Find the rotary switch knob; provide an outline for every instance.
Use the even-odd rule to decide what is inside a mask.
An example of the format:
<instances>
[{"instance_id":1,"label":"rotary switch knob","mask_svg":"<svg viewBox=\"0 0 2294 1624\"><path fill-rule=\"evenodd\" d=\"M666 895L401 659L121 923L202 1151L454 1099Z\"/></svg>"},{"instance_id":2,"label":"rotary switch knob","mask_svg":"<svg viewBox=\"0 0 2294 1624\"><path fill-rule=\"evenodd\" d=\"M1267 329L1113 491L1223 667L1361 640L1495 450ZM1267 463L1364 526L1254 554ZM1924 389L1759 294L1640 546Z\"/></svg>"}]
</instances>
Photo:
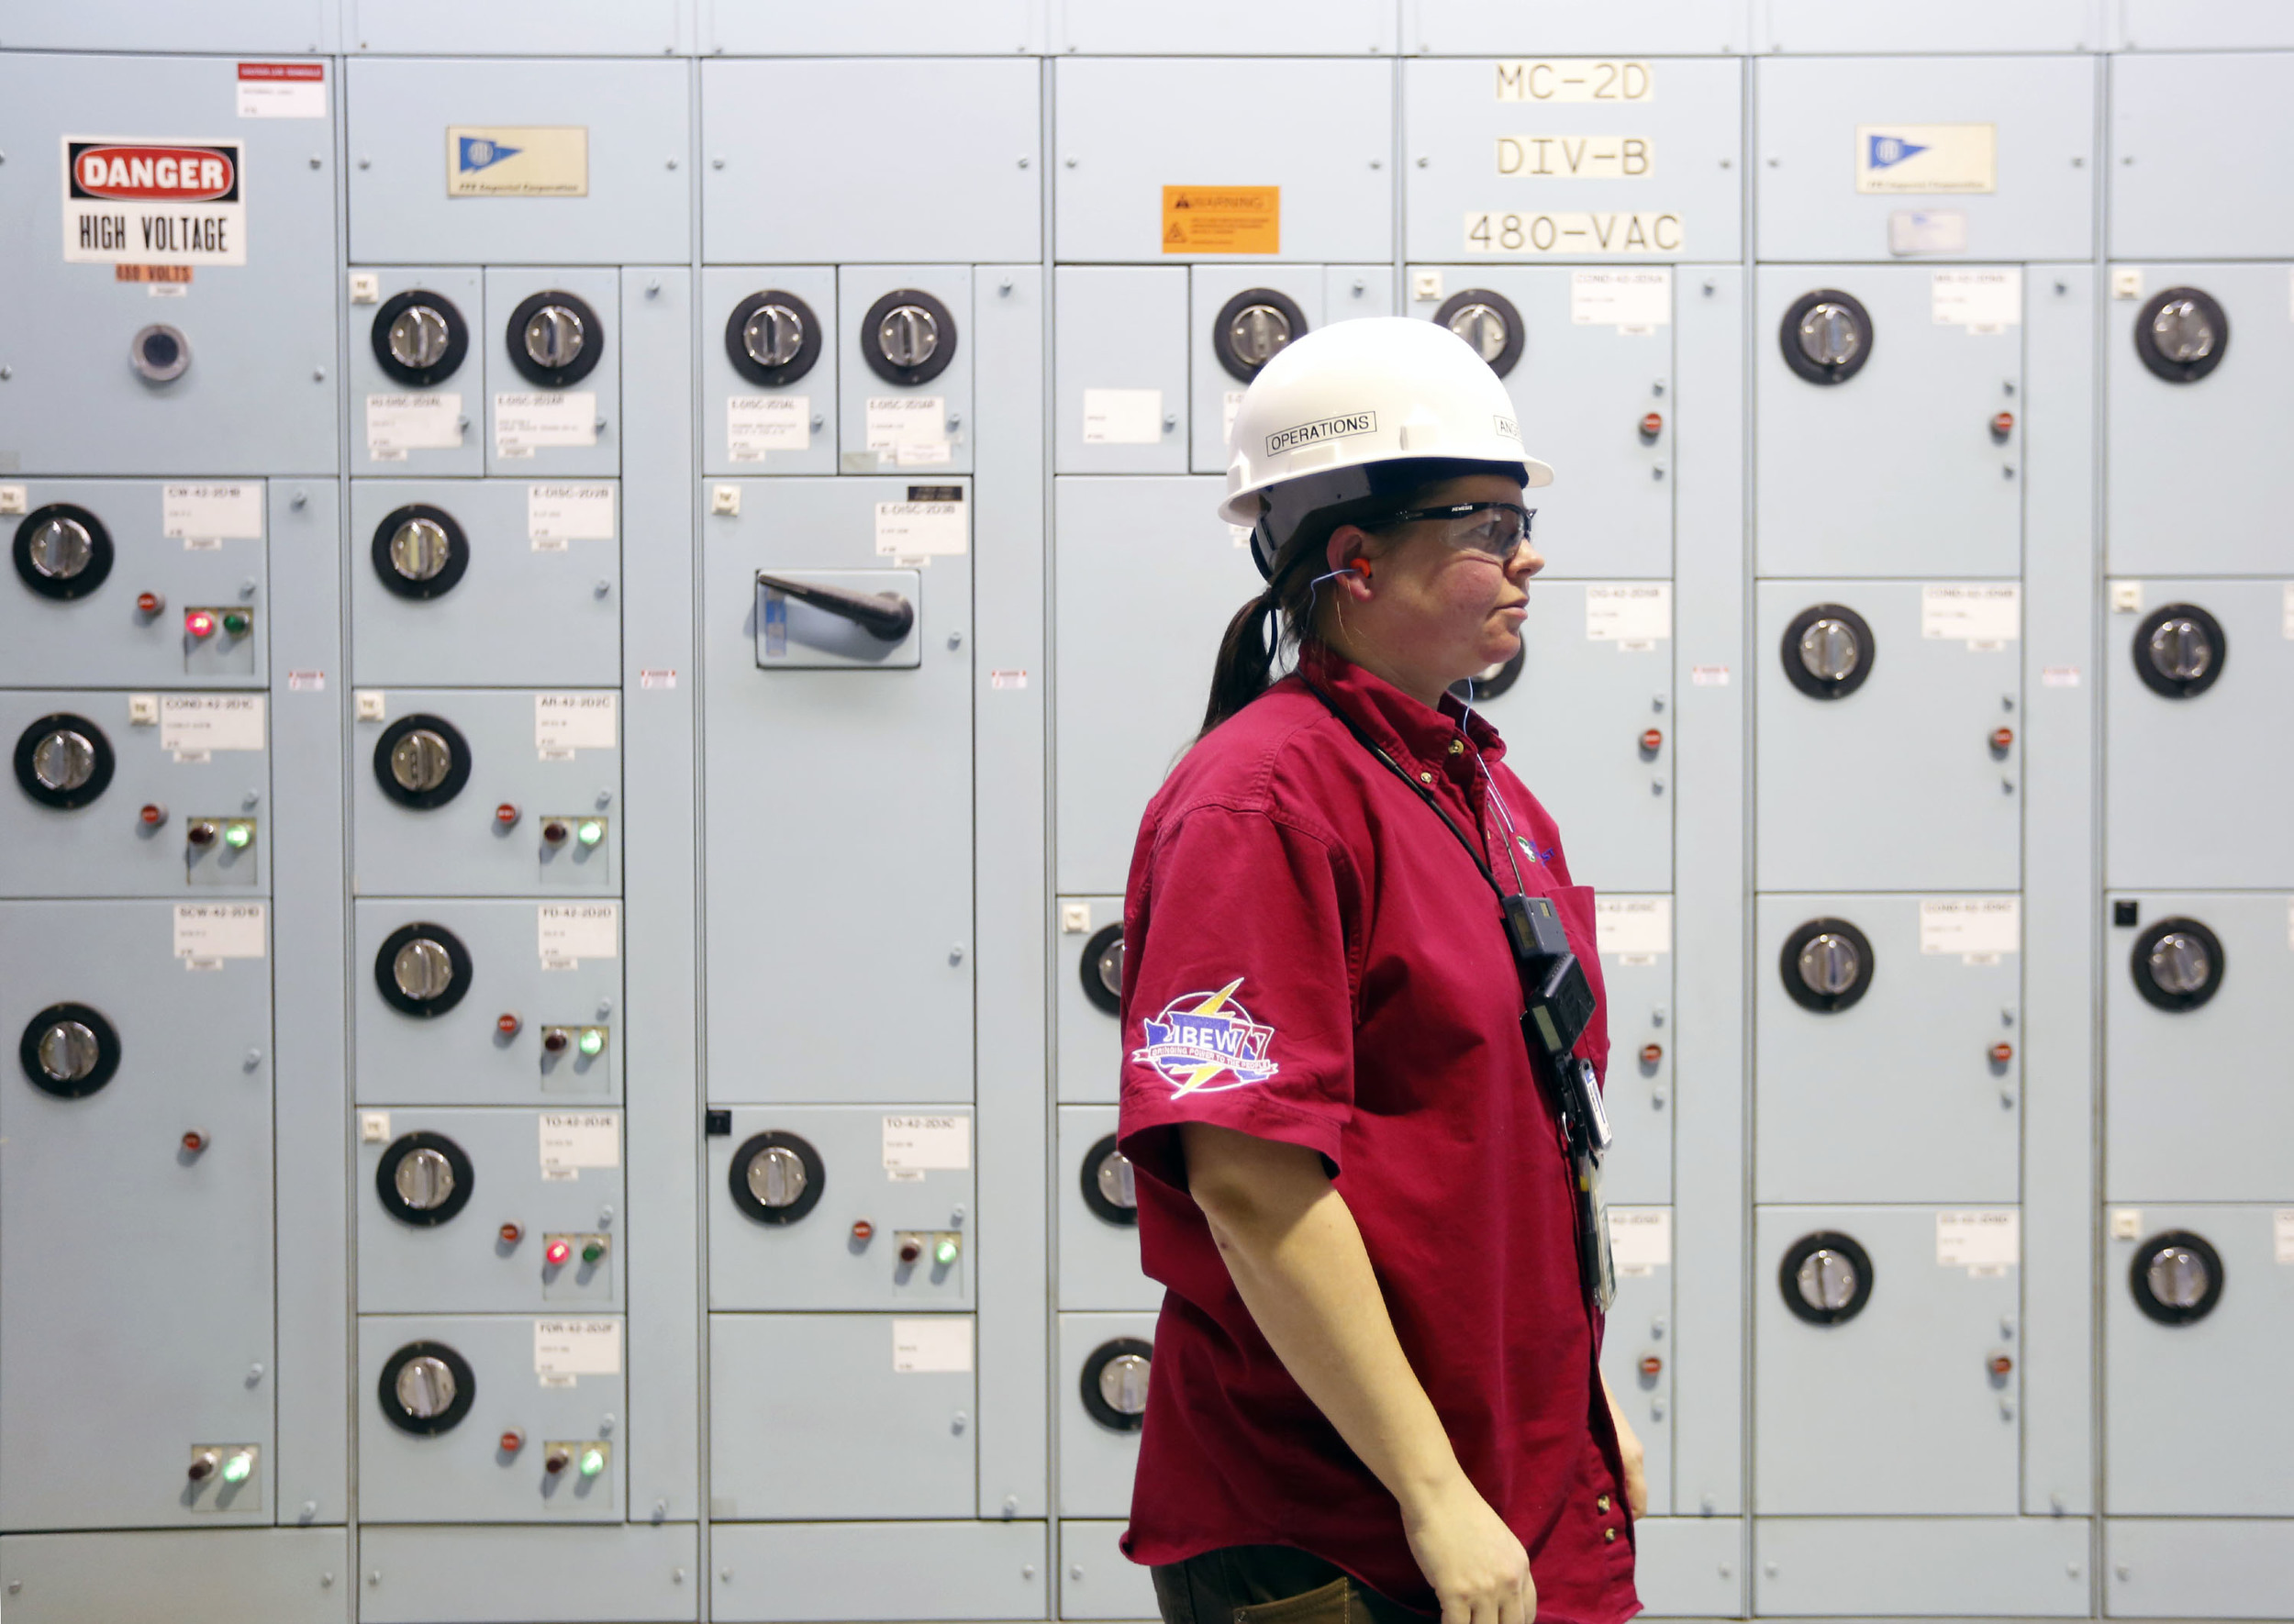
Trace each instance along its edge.
<instances>
[{"instance_id":1,"label":"rotary switch knob","mask_svg":"<svg viewBox=\"0 0 2294 1624\"><path fill-rule=\"evenodd\" d=\"M2226 966L2226 954L2219 936L2199 919L2179 917L2157 920L2139 933L2134 944L2131 964L2137 993L2152 1005L2174 1014L2196 1008L2209 1001L2220 988Z\"/></svg>"},{"instance_id":2,"label":"rotary switch knob","mask_svg":"<svg viewBox=\"0 0 2294 1624\"><path fill-rule=\"evenodd\" d=\"M807 303L794 294L780 290L764 290L743 298L729 314L724 336L726 352L734 368L752 382L773 389L785 386L804 377L817 362L823 341L821 324Z\"/></svg>"},{"instance_id":3,"label":"rotary switch knob","mask_svg":"<svg viewBox=\"0 0 2294 1624\"><path fill-rule=\"evenodd\" d=\"M2231 331L2222 306L2205 291L2192 286L2175 286L2152 296L2137 314L2133 337L2139 358L2153 374L2170 384L2189 384L2204 378L2223 362Z\"/></svg>"},{"instance_id":4,"label":"rotary switch knob","mask_svg":"<svg viewBox=\"0 0 2294 1624\"><path fill-rule=\"evenodd\" d=\"M735 1151L729 1171L729 1190L737 1206L750 1218L767 1224L785 1225L798 1221L817 1207L825 1188L825 1167L815 1147L794 1133L769 1131L754 1135Z\"/></svg>"},{"instance_id":5,"label":"rotary switch knob","mask_svg":"<svg viewBox=\"0 0 2294 1624\"><path fill-rule=\"evenodd\" d=\"M1079 969L1082 988L1089 1003L1108 1015L1119 1013L1123 960L1123 931L1119 922L1103 927L1085 942Z\"/></svg>"},{"instance_id":6,"label":"rotary switch knob","mask_svg":"<svg viewBox=\"0 0 2294 1624\"><path fill-rule=\"evenodd\" d=\"M1308 330L1308 323L1301 307L1289 296L1275 289L1261 287L1242 291L1226 301L1212 325L1213 350L1223 369L1239 381L1249 384L1274 356Z\"/></svg>"},{"instance_id":7,"label":"rotary switch knob","mask_svg":"<svg viewBox=\"0 0 2294 1624\"><path fill-rule=\"evenodd\" d=\"M1472 347L1500 378L1507 376L1521 358L1526 336L1525 326L1516 306L1505 295L1486 288L1472 288L1451 296L1436 310L1434 320Z\"/></svg>"},{"instance_id":8,"label":"rotary switch knob","mask_svg":"<svg viewBox=\"0 0 2294 1624\"><path fill-rule=\"evenodd\" d=\"M2191 1323L2210 1314L2219 1303L2225 1283L2225 1270L2220 1253L2203 1238L2190 1231L2172 1230L2157 1234L2138 1244L2130 1269L2130 1287L2140 1309L2159 1323L2177 1326Z\"/></svg>"},{"instance_id":9,"label":"rotary switch knob","mask_svg":"<svg viewBox=\"0 0 2294 1624\"><path fill-rule=\"evenodd\" d=\"M377 987L387 1003L403 1013L422 1018L435 1018L455 1007L471 988L473 965L467 949L455 934L441 925L417 921L399 928L385 938L377 951L374 967Z\"/></svg>"},{"instance_id":10,"label":"rotary switch knob","mask_svg":"<svg viewBox=\"0 0 2294 1624\"><path fill-rule=\"evenodd\" d=\"M2165 697L2181 699L2201 695L2220 678L2227 655L2227 640L2221 624L2210 612L2195 605L2180 603L2164 606L2146 617L2137 630L2133 646L2134 669L2145 685Z\"/></svg>"},{"instance_id":11,"label":"rotary switch knob","mask_svg":"<svg viewBox=\"0 0 2294 1624\"><path fill-rule=\"evenodd\" d=\"M435 1418L450 1407L458 1395L459 1385L450 1367L437 1358L426 1356L410 1361L400 1370L393 1391L401 1407L411 1417L425 1419Z\"/></svg>"},{"instance_id":12,"label":"rotary switch knob","mask_svg":"<svg viewBox=\"0 0 2294 1624\"><path fill-rule=\"evenodd\" d=\"M419 1130L401 1137L385 1150L378 1163L375 1181L378 1196L391 1216L416 1227L437 1227L460 1214L474 1192L474 1171L469 1157L454 1140L441 1134Z\"/></svg>"},{"instance_id":13,"label":"rotary switch knob","mask_svg":"<svg viewBox=\"0 0 2294 1624\"><path fill-rule=\"evenodd\" d=\"M952 362L957 350L957 331L953 315L941 299L920 289L905 288L886 293L869 307L861 323L861 349L871 370L887 382L905 387L915 387L941 374Z\"/></svg>"},{"instance_id":14,"label":"rotary switch knob","mask_svg":"<svg viewBox=\"0 0 2294 1624\"><path fill-rule=\"evenodd\" d=\"M404 1431L419 1436L432 1436L450 1430L467 1416L474 1400L477 1381L468 1363L456 1350L442 1342L419 1340L403 1345L384 1363L377 1385L378 1398L385 1418Z\"/></svg>"},{"instance_id":15,"label":"rotary switch knob","mask_svg":"<svg viewBox=\"0 0 2294 1624\"><path fill-rule=\"evenodd\" d=\"M1867 362L1873 347L1873 325L1867 309L1853 295L1837 289L1820 289L1802 295L1786 312L1778 331L1783 358L1796 374L1813 383L1831 384L1847 382Z\"/></svg>"},{"instance_id":16,"label":"rotary switch knob","mask_svg":"<svg viewBox=\"0 0 2294 1624\"><path fill-rule=\"evenodd\" d=\"M372 562L383 585L397 596L421 601L437 597L452 589L465 574L470 560L470 549L461 525L447 510L426 504L410 504L393 510L377 527L371 548Z\"/></svg>"},{"instance_id":17,"label":"rotary switch knob","mask_svg":"<svg viewBox=\"0 0 2294 1624\"><path fill-rule=\"evenodd\" d=\"M39 595L59 601L76 599L94 592L108 575L114 556L107 531L92 512L72 504L48 505L27 516L17 528L13 551L17 572L25 584Z\"/></svg>"},{"instance_id":18,"label":"rotary switch knob","mask_svg":"<svg viewBox=\"0 0 2294 1624\"><path fill-rule=\"evenodd\" d=\"M397 804L419 810L432 809L451 801L466 784L473 765L471 751L462 735L451 723L435 715L415 714L390 724L377 741L373 760L376 780L385 795Z\"/></svg>"},{"instance_id":19,"label":"rotary switch knob","mask_svg":"<svg viewBox=\"0 0 2294 1624\"><path fill-rule=\"evenodd\" d=\"M1868 622L1854 609L1840 604L1819 604L1803 610L1787 627L1780 651L1784 673L1796 688L1811 697L1827 700L1843 698L1856 691L1869 676L1876 652L1875 639Z\"/></svg>"},{"instance_id":20,"label":"rotary switch knob","mask_svg":"<svg viewBox=\"0 0 2294 1624\"><path fill-rule=\"evenodd\" d=\"M115 766L113 752L102 729L85 717L68 713L58 713L35 719L18 738L13 760L18 784L35 800L56 810L72 810L94 802L109 784Z\"/></svg>"},{"instance_id":21,"label":"rotary switch knob","mask_svg":"<svg viewBox=\"0 0 2294 1624\"><path fill-rule=\"evenodd\" d=\"M1787 1307L1800 1318L1815 1325L1840 1324L1860 1313L1870 1298L1874 1272L1867 1253L1851 1236L1826 1230L1803 1237L1787 1250L1779 1267L1779 1284Z\"/></svg>"},{"instance_id":22,"label":"rotary switch knob","mask_svg":"<svg viewBox=\"0 0 2294 1624\"><path fill-rule=\"evenodd\" d=\"M46 1094L63 1099L83 1097L102 1089L116 1073L122 1053L117 1030L101 1012L82 1003L59 1003L39 1011L26 1026L19 1040L18 1060L28 1080Z\"/></svg>"},{"instance_id":23,"label":"rotary switch knob","mask_svg":"<svg viewBox=\"0 0 2294 1624\"><path fill-rule=\"evenodd\" d=\"M528 296L514 309L507 328L506 341L512 363L524 377L542 389L563 389L587 376L600 362L604 345L604 328L595 310L576 295L562 290L549 290Z\"/></svg>"},{"instance_id":24,"label":"rotary switch knob","mask_svg":"<svg viewBox=\"0 0 2294 1624\"><path fill-rule=\"evenodd\" d=\"M1081 1396L1087 1413L1098 1423L1117 1431L1137 1431L1142 1424L1150 1387L1152 1344L1136 1338L1118 1338L1101 1345L1086 1359L1082 1374Z\"/></svg>"},{"instance_id":25,"label":"rotary switch knob","mask_svg":"<svg viewBox=\"0 0 2294 1624\"><path fill-rule=\"evenodd\" d=\"M443 381L456 372L467 353L468 328L457 306L444 295L429 290L418 288L403 291L381 305L370 329L370 344L379 367L396 383L412 388L428 389Z\"/></svg>"},{"instance_id":26,"label":"rotary switch knob","mask_svg":"<svg viewBox=\"0 0 2294 1624\"><path fill-rule=\"evenodd\" d=\"M1859 1001L1870 987L1876 959L1869 939L1849 920L1827 918L1806 921L1787 937L1780 956L1781 977L1787 993L1803 1007L1824 1015L1843 1010Z\"/></svg>"},{"instance_id":27,"label":"rotary switch knob","mask_svg":"<svg viewBox=\"0 0 2294 1624\"><path fill-rule=\"evenodd\" d=\"M1136 1174L1131 1162L1119 1151L1116 1134L1108 1134L1092 1145L1084 1158L1082 1171L1082 1193L1087 1207L1103 1221L1123 1227L1134 1227L1137 1221Z\"/></svg>"}]
</instances>

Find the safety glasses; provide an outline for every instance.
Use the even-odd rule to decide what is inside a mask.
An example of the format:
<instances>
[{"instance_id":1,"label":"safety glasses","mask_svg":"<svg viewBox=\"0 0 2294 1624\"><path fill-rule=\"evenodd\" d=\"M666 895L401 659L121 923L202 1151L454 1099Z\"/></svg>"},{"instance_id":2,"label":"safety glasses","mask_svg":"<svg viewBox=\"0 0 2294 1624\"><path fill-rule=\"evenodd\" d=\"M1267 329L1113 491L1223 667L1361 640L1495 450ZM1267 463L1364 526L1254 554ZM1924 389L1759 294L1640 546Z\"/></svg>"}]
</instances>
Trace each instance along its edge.
<instances>
[{"instance_id":1,"label":"safety glasses","mask_svg":"<svg viewBox=\"0 0 2294 1624\"><path fill-rule=\"evenodd\" d=\"M1430 519L1447 521L1442 538L1456 550L1484 553L1501 564L1509 562L1517 550L1530 537L1536 510L1511 502L1471 502L1405 510L1391 516L1376 527L1381 529Z\"/></svg>"}]
</instances>

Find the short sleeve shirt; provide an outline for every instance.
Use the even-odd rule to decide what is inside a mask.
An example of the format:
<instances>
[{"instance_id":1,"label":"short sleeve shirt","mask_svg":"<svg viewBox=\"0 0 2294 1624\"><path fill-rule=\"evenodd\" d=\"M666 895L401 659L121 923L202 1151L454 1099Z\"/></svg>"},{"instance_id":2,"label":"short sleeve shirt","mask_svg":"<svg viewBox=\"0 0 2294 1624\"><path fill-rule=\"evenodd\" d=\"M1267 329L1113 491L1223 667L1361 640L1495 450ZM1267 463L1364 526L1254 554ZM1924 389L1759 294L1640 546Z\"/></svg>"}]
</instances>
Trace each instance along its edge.
<instances>
[{"instance_id":1,"label":"short sleeve shirt","mask_svg":"<svg viewBox=\"0 0 2294 1624\"><path fill-rule=\"evenodd\" d=\"M1553 1104L1531 1066L1520 1029L1523 996L1492 890L1455 835L1331 713L1333 704L1439 801L1505 886L1549 896L1598 993L1592 893L1570 883L1553 822L1508 768L1497 731L1448 699L1433 711L1362 668L1313 647L1299 669L1193 747L1147 808L1125 898L1120 1147L1136 1166L1142 1266L1168 1288L1158 1321L1126 1554L1157 1565L1227 1545L1273 1543L1302 1548L1421 1613L1440 1609L1405 1541L1398 1506L1290 1376L1238 1296L1202 1214L1187 1194L1176 1126L1198 1121L1319 1151L1360 1229L1403 1351L1441 1418L1464 1472L1530 1552L1542 1624L1619 1624L1638 1611L1621 1460L1596 1369L1601 1327L1578 1285L1574 1194ZM1602 1067L1609 1038L1598 1016L1577 1051Z\"/></svg>"}]
</instances>

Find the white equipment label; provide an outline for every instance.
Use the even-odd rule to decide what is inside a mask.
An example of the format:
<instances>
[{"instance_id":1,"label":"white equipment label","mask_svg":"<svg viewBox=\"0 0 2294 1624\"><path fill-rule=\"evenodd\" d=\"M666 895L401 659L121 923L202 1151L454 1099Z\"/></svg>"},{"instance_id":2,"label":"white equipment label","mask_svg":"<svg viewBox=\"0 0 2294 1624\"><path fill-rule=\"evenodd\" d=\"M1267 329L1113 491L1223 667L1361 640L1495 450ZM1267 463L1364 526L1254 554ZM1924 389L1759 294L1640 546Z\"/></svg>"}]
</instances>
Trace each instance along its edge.
<instances>
[{"instance_id":1,"label":"white equipment label","mask_svg":"<svg viewBox=\"0 0 2294 1624\"><path fill-rule=\"evenodd\" d=\"M2294 583L2289 583L2283 587L2282 605L2282 633L2285 638L2294 640Z\"/></svg>"},{"instance_id":2,"label":"white equipment label","mask_svg":"<svg viewBox=\"0 0 2294 1624\"><path fill-rule=\"evenodd\" d=\"M1671 323L1672 281L1670 270L1578 270L1571 273L1571 320L1576 325L1615 325L1624 329L1642 330Z\"/></svg>"},{"instance_id":3,"label":"white equipment label","mask_svg":"<svg viewBox=\"0 0 2294 1624\"><path fill-rule=\"evenodd\" d=\"M540 1116L539 1139L540 1165L545 1174L556 1172L576 1173L583 1168L612 1168L619 1166L619 1115L613 1112L585 1113L544 1113Z\"/></svg>"},{"instance_id":4,"label":"white equipment label","mask_svg":"<svg viewBox=\"0 0 2294 1624\"><path fill-rule=\"evenodd\" d=\"M391 462L405 461L407 450L419 449L457 449L462 442L462 396L458 393L399 393L365 395L365 438L371 460Z\"/></svg>"},{"instance_id":5,"label":"white equipment label","mask_svg":"<svg viewBox=\"0 0 2294 1624\"><path fill-rule=\"evenodd\" d=\"M1903 210L1891 211L1889 217L1889 253L1899 256L1923 254L1965 253L1969 239L1966 212L1958 209Z\"/></svg>"},{"instance_id":6,"label":"white equipment label","mask_svg":"<svg viewBox=\"0 0 2294 1624\"><path fill-rule=\"evenodd\" d=\"M972 1320L967 1317L948 1316L927 1318L892 1320L893 1370L897 1374L965 1373L973 1369Z\"/></svg>"},{"instance_id":7,"label":"white equipment label","mask_svg":"<svg viewBox=\"0 0 2294 1624\"><path fill-rule=\"evenodd\" d=\"M189 541L262 538L263 534L263 485L254 483L233 484L170 484L162 487L162 535L165 539Z\"/></svg>"},{"instance_id":8,"label":"white equipment label","mask_svg":"<svg viewBox=\"0 0 2294 1624\"><path fill-rule=\"evenodd\" d=\"M964 1170L970 1167L971 1121L967 1116L886 1116L882 1122L882 1152L884 1168L893 1173L937 1170Z\"/></svg>"},{"instance_id":9,"label":"white equipment label","mask_svg":"<svg viewBox=\"0 0 2294 1624\"><path fill-rule=\"evenodd\" d=\"M1653 172L1654 140L1646 135L1521 134L1496 138L1496 172L1506 177L1627 179L1644 178Z\"/></svg>"},{"instance_id":10,"label":"white equipment label","mask_svg":"<svg viewBox=\"0 0 2294 1624\"><path fill-rule=\"evenodd\" d=\"M1923 638L1962 640L1972 645L1999 645L2020 638L2020 585L2013 584L1925 584L1921 590L1921 629Z\"/></svg>"},{"instance_id":11,"label":"white equipment label","mask_svg":"<svg viewBox=\"0 0 2294 1624\"><path fill-rule=\"evenodd\" d=\"M68 137L62 137L62 256L66 262L185 266L246 264L246 216L241 180L241 142Z\"/></svg>"},{"instance_id":12,"label":"white equipment label","mask_svg":"<svg viewBox=\"0 0 2294 1624\"><path fill-rule=\"evenodd\" d=\"M179 959L215 961L226 959L262 959L265 955L265 905L259 903L222 905L178 904L173 908L173 953Z\"/></svg>"},{"instance_id":13,"label":"white equipment label","mask_svg":"<svg viewBox=\"0 0 2294 1624\"><path fill-rule=\"evenodd\" d=\"M951 461L944 396L871 396L864 401L864 449L903 465L940 463Z\"/></svg>"},{"instance_id":14,"label":"white equipment label","mask_svg":"<svg viewBox=\"0 0 2294 1624\"><path fill-rule=\"evenodd\" d=\"M2022 303L2022 274L2020 268L1937 270L1932 273L1932 317L1934 324L1961 326L1978 333L1995 333L2020 324Z\"/></svg>"},{"instance_id":15,"label":"white equipment label","mask_svg":"<svg viewBox=\"0 0 2294 1624\"><path fill-rule=\"evenodd\" d=\"M540 694L535 696L535 744L542 753L614 748L616 741L617 695L609 692Z\"/></svg>"},{"instance_id":16,"label":"white equipment label","mask_svg":"<svg viewBox=\"0 0 2294 1624\"><path fill-rule=\"evenodd\" d=\"M1494 63L1496 100L1502 102L1571 103L1646 103L1654 100L1653 65L1645 61L1591 59L1502 60Z\"/></svg>"},{"instance_id":17,"label":"white equipment label","mask_svg":"<svg viewBox=\"0 0 2294 1624\"><path fill-rule=\"evenodd\" d=\"M214 751L262 751L265 745L265 697L259 694L246 695L161 695L159 701L161 749L179 754L198 754Z\"/></svg>"},{"instance_id":18,"label":"white equipment label","mask_svg":"<svg viewBox=\"0 0 2294 1624\"><path fill-rule=\"evenodd\" d=\"M545 966L572 968L584 959L610 959L618 957L618 904L612 903L538 906L538 954Z\"/></svg>"},{"instance_id":19,"label":"white equipment label","mask_svg":"<svg viewBox=\"0 0 2294 1624\"><path fill-rule=\"evenodd\" d=\"M2274 1262L2280 1265L2294 1265L2294 1208L2279 1208L2273 1211Z\"/></svg>"},{"instance_id":20,"label":"white equipment label","mask_svg":"<svg viewBox=\"0 0 2294 1624\"><path fill-rule=\"evenodd\" d=\"M806 451L810 444L810 407L808 395L734 395L726 397L729 460L736 462L763 461L771 451Z\"/></svg>"},{"instance_id":21,"label":"white equipment label","mask_svg":"<svg viewBox=\"0 0 2294 1624\"><path fill-rule=\"evenodd\" d=\"M1937 1266L1967 1268L1972 1276L1998 1276L2020 1262L2020 1213L2014 1208L1937 1212L1935 1221L1936 1261Z\"/></svg>"},{"instance_id":22,"label":"white equipment label","mask_svg":"<svg viewBox=\"0 0 2294 1624\"><path fill-rule=\"evenodd\" d=\"M1644 1277L1671 1263L1671 1209L1664 1207L1611 1207L1608 1208L1610 1242L1617 1272L1620 1276Z\"/></svg>"},{"instance_id":23,"label":"white equipment label","mask_svg":"<svg viewBox=\"0 0 2294 1624\"><path fill-rule=\"evenodd\" d=\"M1083 435L1085 444L1159 445L1163 437L1163 395L1159 389L1086 388L1084 392Z\"/></svg>"},{"instance_id":24,"label":"white equipment label","mask_svg":"<svg viewBox=\"0 0 2294 1624\"><path fill-rule=\"evenodd\" d=\"M530 544L536 551L564 551L567 541L594 539L611 540L615 535L614 487L605 484L534 484L528 487L528 526Z\"/></svg>"},{"instance_id":25,"label":"white equipment label","mask_svg":"<svg viewBox=\"0 0 2294 1624\"><path fill-rule=\"evenodd\" d=\"M1603 956L1618 956L1626 963L1644 963L1670 951L1672 899L1667 895L1646 896L1596 896L1597 951Z\"/></svg>"},{"instance_id":26,"label":"white equipment label","mask_svg":"<svg viewBox=\"0 0 2294 1624\"><path fill-rule=\"evenodd\" d=\"M534 1322L534 1359L536 1374L546 1377L618 1374L621 1367L621 1328L618 1319L539 1319Z\"/></svg>"},{"instance_id":27,"label":"white equipment label","mask_svg":"<svg viewBox=\"0 0 2294 1624\"><path fill-rule=\"evenodd\" d=\"M874 508L874 551L878 555L904 559L962 555L968 551L968 517L960 494L956 500L877 503Z\"/></svg>"},{"instance_id":28,"label":"white equipment label","mask_svg":"<svg viewBox=\"0 0 2294 1624\"><path fill-rule=\"evenodd\" d=\"M2014 895L1922 898L1920 903L1920 942L1921 954L1996 955L2021 951L2020 899Z\"/></svg>"},{"instance_id":29,"label":"white equipment label","mask_svg":"<svg viewBox=\"0 0 2294 1624\"><path fill-rule=\"evenodd\" d=\"M324 63L316 62L240 62L237 63L237 109L239 118L325 118L328 110Z\"/></svg>"},{"instance_id":30,"label":"white equipment label","mask_svg":"<svg viewBox=\"0 0 2294 1624\"><path fill-rule=\"evenodd\" d=\"M1586 638L1592 641L1613 641L1643 651L1672 634L1671 585L1667 583L1589 584L1586 588Z\"/></svg>"},{"instance_id":31,"label":"white equipment label","mask_svg":"<svg viewBox=\"0 0 2294 1624\"><path fill-rule=\"evenodd\" d=\"M1855 129L1855 191L1860 194L1988 194L1996 191L1996 126L1987 123L1918 125L1858 125Z\"/></svg>"},{"instance_id":32,"label":"white equipment label","mask_svg":"<svg viewBox=\"0 0 2294 1624\"><path fill-rule=\"evenodd\" d=\"M507 459L529 458L537 448L585 447L597 444L596 395L594 391L497 393L495 397L495 436L496 455Z\"/></svg>"}]
</instances>

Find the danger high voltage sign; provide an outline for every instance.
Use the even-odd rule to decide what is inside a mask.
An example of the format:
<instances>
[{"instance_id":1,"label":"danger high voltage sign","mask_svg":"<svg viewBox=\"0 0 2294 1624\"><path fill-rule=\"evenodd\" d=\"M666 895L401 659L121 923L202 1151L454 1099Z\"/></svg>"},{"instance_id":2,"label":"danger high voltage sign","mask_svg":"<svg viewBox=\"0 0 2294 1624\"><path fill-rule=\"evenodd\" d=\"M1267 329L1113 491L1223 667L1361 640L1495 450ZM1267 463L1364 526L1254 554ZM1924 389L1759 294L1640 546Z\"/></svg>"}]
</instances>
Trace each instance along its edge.
<instances>
[{"instance_id":1,"label":"danger high voltage sign","mask_svg":"<svg viewBox=\"0 0 2294 1624\"><path fill-rule=\"evenodd\" d=\"M191 265L240 265L247 262L240 142L68 138L63 139L63 257L67 262Z\"/></svg>"}]
</instances>

